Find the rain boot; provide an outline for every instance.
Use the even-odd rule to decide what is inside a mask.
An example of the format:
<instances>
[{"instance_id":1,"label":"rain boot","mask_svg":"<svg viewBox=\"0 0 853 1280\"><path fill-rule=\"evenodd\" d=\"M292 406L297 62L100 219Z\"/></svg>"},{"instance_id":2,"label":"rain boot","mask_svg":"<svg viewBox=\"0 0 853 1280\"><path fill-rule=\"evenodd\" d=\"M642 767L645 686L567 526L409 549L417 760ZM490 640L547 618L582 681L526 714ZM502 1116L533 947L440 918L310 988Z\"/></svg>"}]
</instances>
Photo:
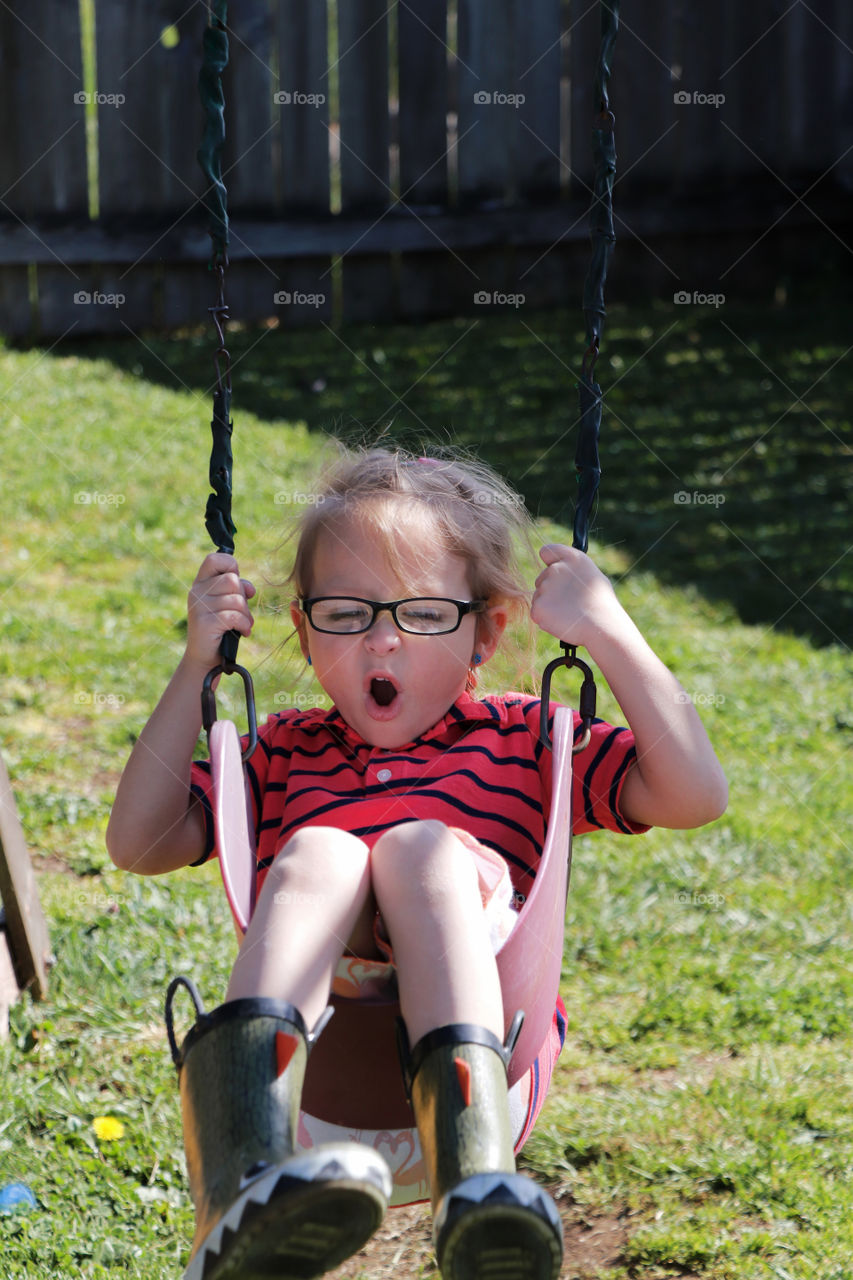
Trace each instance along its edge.
<instances>
[{"instance_id":1,"label":"rain boot","mask_svg":"<svg viewBox=\"0 0 853 1280\"><path fill-rule=\"evenodd\" d=\"M512 1045L508 1049L487 1029L467 1024L453 1024L429 1032L412 1049L406 1074L431 1189L435 1251L443 1280L557 1280L564 1251L560 1216L550 1196L531 1179L516 1172L508 1104L507 1067Z\"/></svg>"},{"instance_id":2,"label":"rain boot","mask_svg":"<svg viewBox=\"0 0 853 1280\"><path fill-rule=\"evenodd\" d=\"M170 985L166 1003L167 1030L179 1076L188 1177L196 1215L196 1229L185 1280L306 1280L331 1269L360 1249L380 1224L392 1191L388 1167L376 1151L355 1143L332 1143L295 1154L300 1098L308 1051L326 1018L309 1034L300 1012L286 1002L263 998L235 1000L205 1014L192 983L179 977ZM184 985L192 996L199 1017L178 1049L172 1026L172 1002L177 986Z\"/></svg>"}]
</instances>

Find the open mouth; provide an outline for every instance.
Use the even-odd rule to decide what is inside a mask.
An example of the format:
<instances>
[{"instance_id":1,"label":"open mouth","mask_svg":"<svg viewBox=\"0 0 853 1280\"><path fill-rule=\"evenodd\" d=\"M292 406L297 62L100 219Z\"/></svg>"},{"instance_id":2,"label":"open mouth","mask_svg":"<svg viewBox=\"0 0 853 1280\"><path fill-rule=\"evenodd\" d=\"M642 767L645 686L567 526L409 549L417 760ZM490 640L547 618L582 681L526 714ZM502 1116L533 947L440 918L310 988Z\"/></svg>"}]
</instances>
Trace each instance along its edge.
<instances>
[{"instance_id":1,"label":"open mouth","mask_svg":"<svg viewBox=\"0 0 853 1280\"><path fill-rule=\"evenodd\" d=\"M397 695L397 690L393 683L388 679L381 677L373 677L370 682L370 693L377 704L382 707L389 707Z\"/></svg>"}]
</instances>

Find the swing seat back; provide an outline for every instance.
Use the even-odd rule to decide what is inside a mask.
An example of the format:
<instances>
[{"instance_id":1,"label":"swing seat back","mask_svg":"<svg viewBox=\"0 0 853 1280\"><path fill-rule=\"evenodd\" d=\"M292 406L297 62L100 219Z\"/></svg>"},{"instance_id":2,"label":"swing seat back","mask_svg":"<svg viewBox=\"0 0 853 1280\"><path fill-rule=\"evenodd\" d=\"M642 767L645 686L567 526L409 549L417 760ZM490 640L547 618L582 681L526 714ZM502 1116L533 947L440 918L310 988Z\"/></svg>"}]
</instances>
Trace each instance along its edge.
<instances>
[{"instance_id":1,"label":"swing seat back","mask_svg":"<svg viewBox=\"0 0 853 1280\"><path fill-rule=\"evenodd\" d=\"M254 827L247 779L242 766L241 744L234 722L217 720L211 726L208 736L213 787L214 828L220 869L227 898L240 933L245 933L254 910L256 899L256 872Z\"/></svg>"},{"instance_id":2,"label":"swing seat back","mask_svg":"<svg viewBox=\"0 0 853 1280\"><path fill-rule=\"evenodd\" d=\"M570 873L573 716L570 708L558 707L554 716L552 804L545 844L531 892L521 906L516 923L496 958L502 989L506 1032L517 1010L523 1009L526 1016L509 1065L510 1086L530 1070L549 1032L558 993L562 962L565 912ZM308 1113L328 1122L357 1129L394 1129L414 1126L414 1116L405 1094L396 1043L396 1021L401 1012L397 1001L331 997L336 1012L311 1050L301 1104ZM210 729L210 747L217 853L227 897L239 929L245 932L255 906L255 853L250 800L242 768L240 740L233 722L217 720Z\"/></svg>"}]
</instances>

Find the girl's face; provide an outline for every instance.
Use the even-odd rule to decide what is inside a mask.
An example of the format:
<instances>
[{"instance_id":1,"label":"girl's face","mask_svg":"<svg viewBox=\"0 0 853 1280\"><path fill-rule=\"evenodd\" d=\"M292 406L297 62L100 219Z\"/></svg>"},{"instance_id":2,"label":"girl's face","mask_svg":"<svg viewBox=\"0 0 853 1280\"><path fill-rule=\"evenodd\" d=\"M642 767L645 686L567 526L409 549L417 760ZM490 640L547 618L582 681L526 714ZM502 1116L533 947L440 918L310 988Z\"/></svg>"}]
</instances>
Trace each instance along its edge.
<instances>
[{"instance_id":1,"label":"girl's face","mask_svg":"<svg viewBox=\"0 0 853 1280\"><path fill-rule=\"evenodd\" d=\"M499 606L482 615L465 614L457 631L441 635L416 635L400 631L387 611L380 612L369 631L353 635L336 635L314 631L296 605L291 606L304 657L310 656L317 679L348 724L368 743L387 749L397 748L420 736L441 719L464 690L474 653L480 653L483 664L492 655L506 623L506 612ZM433 561L413 550L434 546L423 526L401 517L399 531L401 556L405 578L401 583L367 529L353 521L341 521L322 531L318 539L309 588L311 596L348 596L380 601L431 595L469 602L471 595L466 564L459 556L436 554Z\"/></svg>"}]
</instances>

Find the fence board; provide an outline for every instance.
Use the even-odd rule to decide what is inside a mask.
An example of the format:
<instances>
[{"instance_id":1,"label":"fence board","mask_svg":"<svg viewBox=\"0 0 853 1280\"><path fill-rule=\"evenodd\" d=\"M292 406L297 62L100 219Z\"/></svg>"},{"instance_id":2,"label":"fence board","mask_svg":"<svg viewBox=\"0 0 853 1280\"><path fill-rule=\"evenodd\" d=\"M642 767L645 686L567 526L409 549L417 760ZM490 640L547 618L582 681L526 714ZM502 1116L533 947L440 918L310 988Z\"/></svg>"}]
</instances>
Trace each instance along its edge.
<instances>
[{"instance_id":1,"label":"fence board","mask_svg":"<svg viewBox=\"0 0 853 1280\"><path fill-rule=\"evenodd\" d=\"M837 124L836 150L839 160L835 170L835 177L848 191L853 189L853 55L853 7L841 0L834 24L836 37L829 92L830 99L835 105L835 117Z\"/></svg>"},{"instance_id":2,"label":"fence board","mask_svg":"<svg viewBox=\"0 0 853 1280\"><path fill-rule=\"evenodd\" d=\"M401 259L399 276L398 315L401 319L433 318L463 313L469 311L478 282L476 276L466 269L459 256L446 252L406 254Z\"/></svg>"},{"instance_id":3,"label":"fence board","mask_svg":"<svg viewBox=\"0 0 853 1280\"><path fill-rule=\"evenodd\" d=\"M385 0L342 0L338 7L338 72L340 88L341 205L344 212L362 209L382 209L389 203L389 152L390 130L388 106L388 30Z\"/></svg>"},{"instance_id":4,"label":"fence board","mask_svg":"<svg viewBox=\"0 0 853 1280\"><path fill-rule=\"evenodd\" d=\"M446 30L447 12L446 0L408 0L398 8L400 169L400 194L407 204L420 206L443 205L447 203L447 135L448 83Z\"/></svg>"},{"instance_id":5,"label":"fence board","mask_svg":"<svg viewBox=\"0 0 853 1280\"><path fill-rule=\"evenodd\" d=\"M727 97L725 72L731 58L728 28L734 17L731 7L724 2L719 8L717 22L707 23L697 9L691 7L680 11L678 24L673 36L673 59L681 71L680 81L672 86L670 114L676 125L674 135L674 176L676 189L693 186L710 172L719 182L730 172L733 138L726 126L732 109L730 104L714 105L710 100L721 94ZM675 101L676 94L688 101Z\"/></svg>"},{"instance_id":6,"label":"fence board","mask_svg":"<svg viewBox=\"0 0 853 1280\"><path fill-rule=\"evenodd\" d=\"M373 215L346 218L236 221L233 231L230 261L259 260L423 251L490 246L501 243L546 244L562 235L586 206L557 205L480 211L475 218L456 212L412 216L390 212L379 218ZM84 271L101 264L123 263L180 265L197 264L191 268L208 279L203 267L209 257L209 237L203 225L185 223L171 228L155 241L147 228L107 228L93 223L84 228L61 227L44 231L35 239L25 227L0 225L0 265L19 265L31 262L53 266L59 261ZM679 225L680 211L652 211L655 231ZM846 210L847 202L841 201L838 208ZM76 287L88 287L83 279Z\"/></svg>"},{"instance_id":7,"label":"fence board","mask_svg":"<svg viewBox=\"0 0 853 1280\"><path fill-rule=\"evenodd\" d=\"M243 0L229 7L229 64L223 79L225 98L226 135L223 175L228 192L229 213L268 215L274 211L276 179L273 157L278 148L277 135L279 109L274 102L275 83L273 69L274 58L273 21L268 0Z\"/></svg>"},{"instance_id":8,"label":"fence board","mask_svg":"<svg viewBox=\"0 0 853 1280\"><path fill-rule=\"evenodd\" d=\"M516 87L525 99L517 114L518 140L515 169L515 190L522 199L537 200L560 197L560 73L561 59L560 36L560 0L542 0L535 6L519 6L516 13L515 47L516 51Z\"/></svg>"},{"instance_id":9,"label":"fence board","mask_svg":"<svg viewBox=\"0 0 853 1280\"><path fill-rule=\"evenodd\" d=\"M599 42L599 10L589 0L407 0L392 7L384 0L248 0L232 12L231 65L226 75L226 169L234 225L230 300L235 317L271 315L277 285L315 295L334 255L349 254L342 273L343 315L349 319L443 314L472 307L476 286L526 293L544 300L562 294L562 265L587 227L572 225L590 190L577 178L562 192L558 151L588 185L591 180L592 87ZM7 333L100 332L204 320L212 291L201 263L209 252L196 199L203 181L195 155L203 125L196 87L206 7L169 0L129 7L97 0L97 89L125 95L125 103L98 107L101 222L88 223L84 109L72 100L82 88L78 5L66 0L32 0L25 7L0 4L0 130L0 198L0 307ZM618 160L615 214L619 239L669 232L666 248L632 248L660 277L663 257L679 258L679 232L744 231L746 250L791 198L772 174L797 189L831 169L815 209L828 224L844 226L847 204L831 183L853 180L853 67L853 9L842 0L764 0L754 7L721 0L710 23L678 0L624 9L612 83ZM390 212L389 22L397 21L400 184L424 218ZM332 158L340 127L341 217L329 216ZM329 317L328 304L295 306L277 317L283 325ZM675 90L726 94L725 106L674 104ZM121 306L74 303L78 291L125 294ZM335 14L340 64L329 77L327 11ZM448 113L458 108L460 154L448 161ZM525 95L524 104L474 102L477 91ZM794 208L785 226L809 227L814 217L802 203ZM274 103L273 92L325 96L326 101ZM169 50L158 39L166 24L178 27L178 47ZM38 264L38 317L29 302L33 264ZM340 119L329 120L338 82ZM560 121L561 76L568 119ZM459 201L446 187L458 175Z\"/></svg>"},{"instance_id":10,"label":"fence board","mask_svg":"<svg viewBox=\"0 0 853 1280\"><path fill-rule=\"evenodd\" d=\"M306 259L291 261L266 258L231 264L225 288L233 320L253 322L274 317L282 327L292 328L332 320L332 287L327 258Z\"/></svg>"},{"instance_id":11,"label":"fence board","mask_svg":"<svg viewBox=\"0 0 853 1280\"><path fill-rule=\"evenodd\" d=\"M282 328L295 328L323 323L331 324L333 316L333 284L330 269L330 260L326 257L276 263L279 290L290 295L290 301L276 305L274 313Z\"/></svg>"},{"instance_id":12,"label":"fence board","mask_svg":"<svg viewBox=\"0 0 853 1280\"><path fill-rule=\"evenodd\" d=\"M74 338L88 334L113 333L127 335L153 326L157 319L155 308L155 271L150 265L130 270L119 264L100 263L74 272L64 268L47 265L38 268L39 329L45 334L63 334L69 328Z\"/></svg>"},{"instance_id":13,"label":"fence board","mask_svg":"<svg viewBox=\"0 0 853 1280\"><path fill-rule=\"evenodd\" d=\"M505 200L511 188L518 130L516 106L494 100L495 95L512 95L519 92L516 82L513 44L515 36L514 7L511 0L458 0L459 99L458 188L460 205L473 205Z\"/></svg>"},{"instance_id":14,"label":"fence board","mask_svg":"<svg viewBox=\"0 0 853 1280\"><path fill-rule=\"evenodd\" d=\"M577 326L582 325L582 285L588 266L588 244L566 239L543 253L541 249L522 249L517 252L515 260L515 290L524 295L523 310L518 313L522 316L533 309L558 307L569 308L577 318ZM612 287L612 278L607 283Z\"/></svg>"},{"instance_id":15,"label":"fence board","mask_svg":"<svg viewBox=\"0 0 853 1280\"><path fill-rule=\"evenodd\" d=\"M279 91L323 96L324 101L316 105L296 104L280 107L280 160L281 170L278 198L279 206L290 212L328 212L330 199L329 117L328 36L325 4L317 6L316 0L281 0L278 9Z\"/></svg>"},{"instance_id":16,"label":"fence board","mask_svg":"<svg viewBox=\"0 0 853 1280\"><path fill-rule=\"evenodd\" d=\"M835 55L840 46L837 34L842 12L850 8L847 0L810 0L808 7L800 6L791 16L801 27L802 38L798 48L801 114L801 130L795 146L793 167L797 173L807 174L815 169L820 173L829 170L837 160L841 150L836 129L827 128L828 107L834 96L832 92L832 78ZM849 45L843 51L849 60L853 58ZM824 75L813 73L818 68L824 68Z\"/></svg>"},{"instance_id":17,"label":"fence board","mask_svg":"<svg viewBox=\"0 0 853 1280\"><path fill-rule=\"evenodd\" d=\"M801 6L796 6L793 11L785 16L782 25L784 42L782 52L781 66L785 105L783 115L789 160L786 168L788 172L797 167L797 163L802 154L805 134L805 95L801 60L804 50L806 29L809 19Z\"/></svg>"},{"instance_id":18,"label":"fence board","mask_svg":"<svg viewBox=\"0 0 853 1280\"><path fill-rule=\"evenodd\" d=\"M394 276L394 261L384 253L359 259L343 258L342 267L342 318L347 324L392 319L398 310L397 288Z\"/></svg>"},{"instance_id":19,"label":"fence board","mask_svg":"<svg viewBox=\"0 0 853 1280\"><path fill-rule=\"evenodd\" d=\"M98 93L125 96L122 104L98 106L98 138L100 211L104 218L149 214L174 218L193 206L200 184L195 153L201 135L202 117L197 88L203 10L197 5L188 12L183 0L160 0L157 5L116 5L107 0L98 0L96 15ZM164 27L175 25L181 38L175 48L166 48L159 40Z\"/></svg>"},{"instance_id":20,"label":"fence board","mask_svg":"<svg viewBox=\"0 0 853 1280\"><path fill-rule=\"evenodd\" d=\"M678 58L675 45L675 26L672 5L649 4L623 15L618 36L610 92L616 123L617 171L616 180L623 190L671 187L677 171L677 138L683 120L674 110L674 93L682 88L685 80L677 78ZM594 48L584 47L583 57L590 60L584 69L573 63L577 73L585 76L586 92L586 155L592 154L589 136L593 112L592 89L598 54L599 24L596 15ZM591 174L591 162L583 160L584 174ZM618 185L613 204L621 202Z\"/></svg>"},{"instance_id":21,"label":"fence board","mask_svg":"<svg viewBox=\"0 0 853 1280\"><path fill-rule=\"evenodd\" d=\"M388 28L385 0L343 0L338 7L338 67L340 106L340 151L341 211L386 210L393 198L390 186L390 126L388 96ZM347 322L392 315L395 308L394 264L387 255L353 261L343 260L343 317Z\"/></svg>"},{"instance_id":22,"label":"fence board","mask_svg":"<svg viewBox=\"0 0 853 1280\"><path fill-rule=\"evenodd\" d=\"M36 319L32 313L29 295L29 271L27 266L4 266L0 271L0 329L3 333L17 337L27 336L35 331Z\"/></svg>"},{"instance_id":23,"label":"fence board","mask_svg":"<svg viewBox=\"0 0 853 1280\"><path fill-rule=\"evenodd\" d=\"M74 102L74 94L83 91L80 27L77 5L69 5L66 0L41 0L25 7L25 17L16 15L10 5L0 6L0 49L3 63L0 78L0 193L0 209L22 219L48 215L86 215L88 205L85 130L85 107Z\"/></svg>"},{"instance_id":24,"label":"fence board","mask_svg":"<svg viewBox=\"0 0 853 1280\"><path fill-rule=\"evenodd\" d=\"M746 174L764 181L769 179L768 166L778 173L788 167L790 146L785 123L785 21L778 25L775 20L785 12L780 0L774 0L760 13L733 0L725 0L719 15L722 38L719 92L725 93L725 103L719 112L721 123L721 161L702 166L701 157L696 159L693 175L695 186L712 178L718 185L722 177L730 185ZM694 39L701 41L703 35L694 32Z\"/></svg>"},{"instance_id":25,"label":"fence board","mask_svg":"<svg viewBox=\"0 0 853 1280\"><path fill-rule=\"evenodd\" d=\"M191 325L207 325L211 344L211 359L214 346L214 329L207 310L216 301L216 291L213 277L207 272L201 263L195 262L187 264L167 264L160 282L158 302L159 322L168 329ZM214 380L212 363L210 369L210 380ZM227 286L226 295L231 299Z\"/></svg>"},{"instance_id":26,"label":"fence board","mask_svg":"<svg viewBox=\"0 0 853 1280\"><path fill-rule=\"evenodd\" d=\"M587 0L572 0L569 57L570 99L570 129L569 160L571 172L570 192L576 197L590 200L593 188L593 164L591 138L594 111L593 100L593 85L600 38L600 25L597 7L589 4ZM627 40L624 23L618 40L623 47ZM619 92L625 94L624 81Z\"/></svg>"}]
</instances>

